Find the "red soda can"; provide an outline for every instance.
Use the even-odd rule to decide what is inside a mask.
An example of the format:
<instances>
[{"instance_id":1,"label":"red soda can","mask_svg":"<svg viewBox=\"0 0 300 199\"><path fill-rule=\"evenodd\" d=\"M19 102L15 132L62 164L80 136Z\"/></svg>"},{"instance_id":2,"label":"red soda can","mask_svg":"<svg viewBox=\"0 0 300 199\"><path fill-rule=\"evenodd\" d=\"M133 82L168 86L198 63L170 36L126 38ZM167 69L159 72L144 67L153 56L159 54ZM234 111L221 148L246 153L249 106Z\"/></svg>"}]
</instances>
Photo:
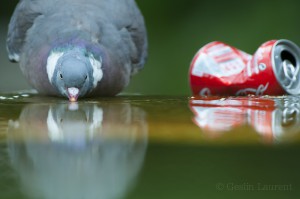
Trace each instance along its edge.
<instances>
[{"instance_id":1,"label":"red soda can","mask_svg":"<svg viewBox=\"0 0 300 199\"><path fill-rule=\"evenodd\" d=\"M277 95L290 94L295 95L300 94L300 50L298 46L289 40L271 40L260 46L256 53L252 56L238 49L221 42L213 42L206 45L199 50L192 61L189 73L190 77L190 84L193 94L197 96L218 95L223 96L234 95L238 96L245 95Z\"/></svg>"}]
</instances>

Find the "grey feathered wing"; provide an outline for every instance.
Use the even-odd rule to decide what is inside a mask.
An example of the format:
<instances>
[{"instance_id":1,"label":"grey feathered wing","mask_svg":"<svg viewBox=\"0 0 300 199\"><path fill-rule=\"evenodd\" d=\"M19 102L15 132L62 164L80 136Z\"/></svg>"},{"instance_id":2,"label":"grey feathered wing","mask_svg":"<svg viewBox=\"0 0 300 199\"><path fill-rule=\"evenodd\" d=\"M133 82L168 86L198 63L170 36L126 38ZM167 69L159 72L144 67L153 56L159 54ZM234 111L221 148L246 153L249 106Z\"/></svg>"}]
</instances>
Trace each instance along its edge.
<instances>
[{"instance_id":1,"label":"grey feathered wing","mask_svg":"<svg viewBox=\"0 0 300 199\"><path fill-rule=\"evenodd\" d=\"M18 4L14 12L10 22L9 27L7 39L7 50L9 55L9 59L14 62L18 62L22 48L26 39L27 32L34 24L35 19L43 13L43 9L48 9L46 8L53 4L53 2L44 0L21 0ZM130 34L133 43L135 47L135 52L130 55L133 68L132 69L132 74L133 74L140 70L143 66L147 58L147 50L148 46L147 39L147 34L142 15L137 7L134 0L127 0L122 3L122 8L118 16L116 15L114 16L118 26L121 31L122 29ZM100 5L106 1L94 0L90 0L90 1ZM119 1L110 1L110 6L114 5L118 5Z\"/></svg>"},{"instance_id":2,"label":"grey feathered wing","mask_svg":"<svg viewBox=\"0 0 300 199\"><path fill-rule=\"evenodd\" d=\"M148 56L147 49L148 51L147 31L145 25L144 19L140 11L137 7L135 2L133 0L133 4L130 4L135 6L128 10L131 10L130 14L131 22L131 23L125 27L130 34L133 42L136 48L136 53L133 53L131 57L132 64L133 66L132 71L132 75L136 73L143 68L144 65Z\"/></svg>"},{"instance_id":3,"label":"grey feathered wing","mask_svg":"<svg viewBox=\"0 0 300 199\"><path fill-rule=\"evenodd\" d=\"M18 4L14 12L8 27L7 44L7 48L8 54L10 61L15 62L19 62L20 53L23 45L25 41L26 37L27 30L33 25L34 21L41 13L39 13L35 8L37 7L33 6L32 7L31 1L23 0L21 0Z\"/></svg>"}]
</instances>

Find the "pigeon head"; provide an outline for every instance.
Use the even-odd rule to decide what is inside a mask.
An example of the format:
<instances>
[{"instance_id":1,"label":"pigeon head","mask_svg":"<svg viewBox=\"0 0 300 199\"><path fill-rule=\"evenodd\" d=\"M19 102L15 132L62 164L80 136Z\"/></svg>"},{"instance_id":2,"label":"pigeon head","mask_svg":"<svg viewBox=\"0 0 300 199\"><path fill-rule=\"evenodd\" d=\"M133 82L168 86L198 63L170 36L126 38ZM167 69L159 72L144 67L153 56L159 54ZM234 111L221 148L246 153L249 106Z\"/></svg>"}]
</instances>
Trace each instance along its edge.
<instances>
[{"instance_id":1,"label":"pigeon head","mask_svg":"<svg viewBox=\"0 0 300 199\"><path fill-rule=\"evenodd\" d=\"M101 67L102 63L101 59L97 60L91 53L87 53L84 49L69 49L62 51L57 51L53 50L49 55L47 61L47 72L50 83L54 86L59 93L61 95L69 98L70 101L77 101L78 98L84 96L93 90L97 86L98 82L102 79L103 73Z\"/></svg>"}]
</instances>

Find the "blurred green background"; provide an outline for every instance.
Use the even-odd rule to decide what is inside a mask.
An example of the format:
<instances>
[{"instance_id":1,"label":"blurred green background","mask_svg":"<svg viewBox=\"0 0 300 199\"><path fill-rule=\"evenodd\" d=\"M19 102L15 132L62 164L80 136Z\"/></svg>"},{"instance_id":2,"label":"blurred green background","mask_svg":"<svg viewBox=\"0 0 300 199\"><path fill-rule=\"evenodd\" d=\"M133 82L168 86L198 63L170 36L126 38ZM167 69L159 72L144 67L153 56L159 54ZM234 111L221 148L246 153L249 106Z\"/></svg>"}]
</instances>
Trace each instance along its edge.
<instances>
[{"instance_id":1,"label":"blurred green background","mask_svg":"<svg viewBox=\"0 0 300 199\"><path fill-rule=\"evenodd\" d=\"M300 45L300 30L299 15L300 1L296 0L275 1L265 1L257 0L247 1L195 0L151 0L147 1L137 0L137 2L144 15L147 25L149 41L149 58L144 70L139 74L133 77L130 85L125 91L130 92L139 93L149 95L155 94L172 95L189 95L190 91L188 83L188 71L191 60L200 47L212 41L219 40L239 48L252 54L261 44L268 40L275 39L289 39ZM0 15L1 19L0 26L0 92L6 92L30 88L23 77L19 69L17 64L9 63L6 52L5 44L8 21L18 0L11 0L2 2Z\"/></svg>"}]
</instances>

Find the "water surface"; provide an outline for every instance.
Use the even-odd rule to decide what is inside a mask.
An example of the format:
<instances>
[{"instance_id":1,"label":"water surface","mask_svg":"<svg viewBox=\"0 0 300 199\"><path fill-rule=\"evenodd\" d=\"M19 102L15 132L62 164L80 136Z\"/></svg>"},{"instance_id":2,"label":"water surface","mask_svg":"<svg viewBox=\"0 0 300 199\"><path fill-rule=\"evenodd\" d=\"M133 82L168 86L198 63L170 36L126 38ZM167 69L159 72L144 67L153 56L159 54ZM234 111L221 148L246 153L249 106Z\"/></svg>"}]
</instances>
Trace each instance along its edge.
<instances>
[{"instance_id":1,"label":"water surface","mask_svg":"<svg viewBox=\"0 0 300 199\"><path fill-rule=\"evenodd\" d=\"M43 198L47 199L106 198L112 199L117 198L131 199L138 198L242 198L297 198L300 194L299 151L300 98L288 96L280 97L252 97L230 98L211 97L201 98L149 96L132 95L112 98L86 99L73 104L63 99L44 97L31 93L0 94L0 198Z\"/></svg>"}]
</instances>

